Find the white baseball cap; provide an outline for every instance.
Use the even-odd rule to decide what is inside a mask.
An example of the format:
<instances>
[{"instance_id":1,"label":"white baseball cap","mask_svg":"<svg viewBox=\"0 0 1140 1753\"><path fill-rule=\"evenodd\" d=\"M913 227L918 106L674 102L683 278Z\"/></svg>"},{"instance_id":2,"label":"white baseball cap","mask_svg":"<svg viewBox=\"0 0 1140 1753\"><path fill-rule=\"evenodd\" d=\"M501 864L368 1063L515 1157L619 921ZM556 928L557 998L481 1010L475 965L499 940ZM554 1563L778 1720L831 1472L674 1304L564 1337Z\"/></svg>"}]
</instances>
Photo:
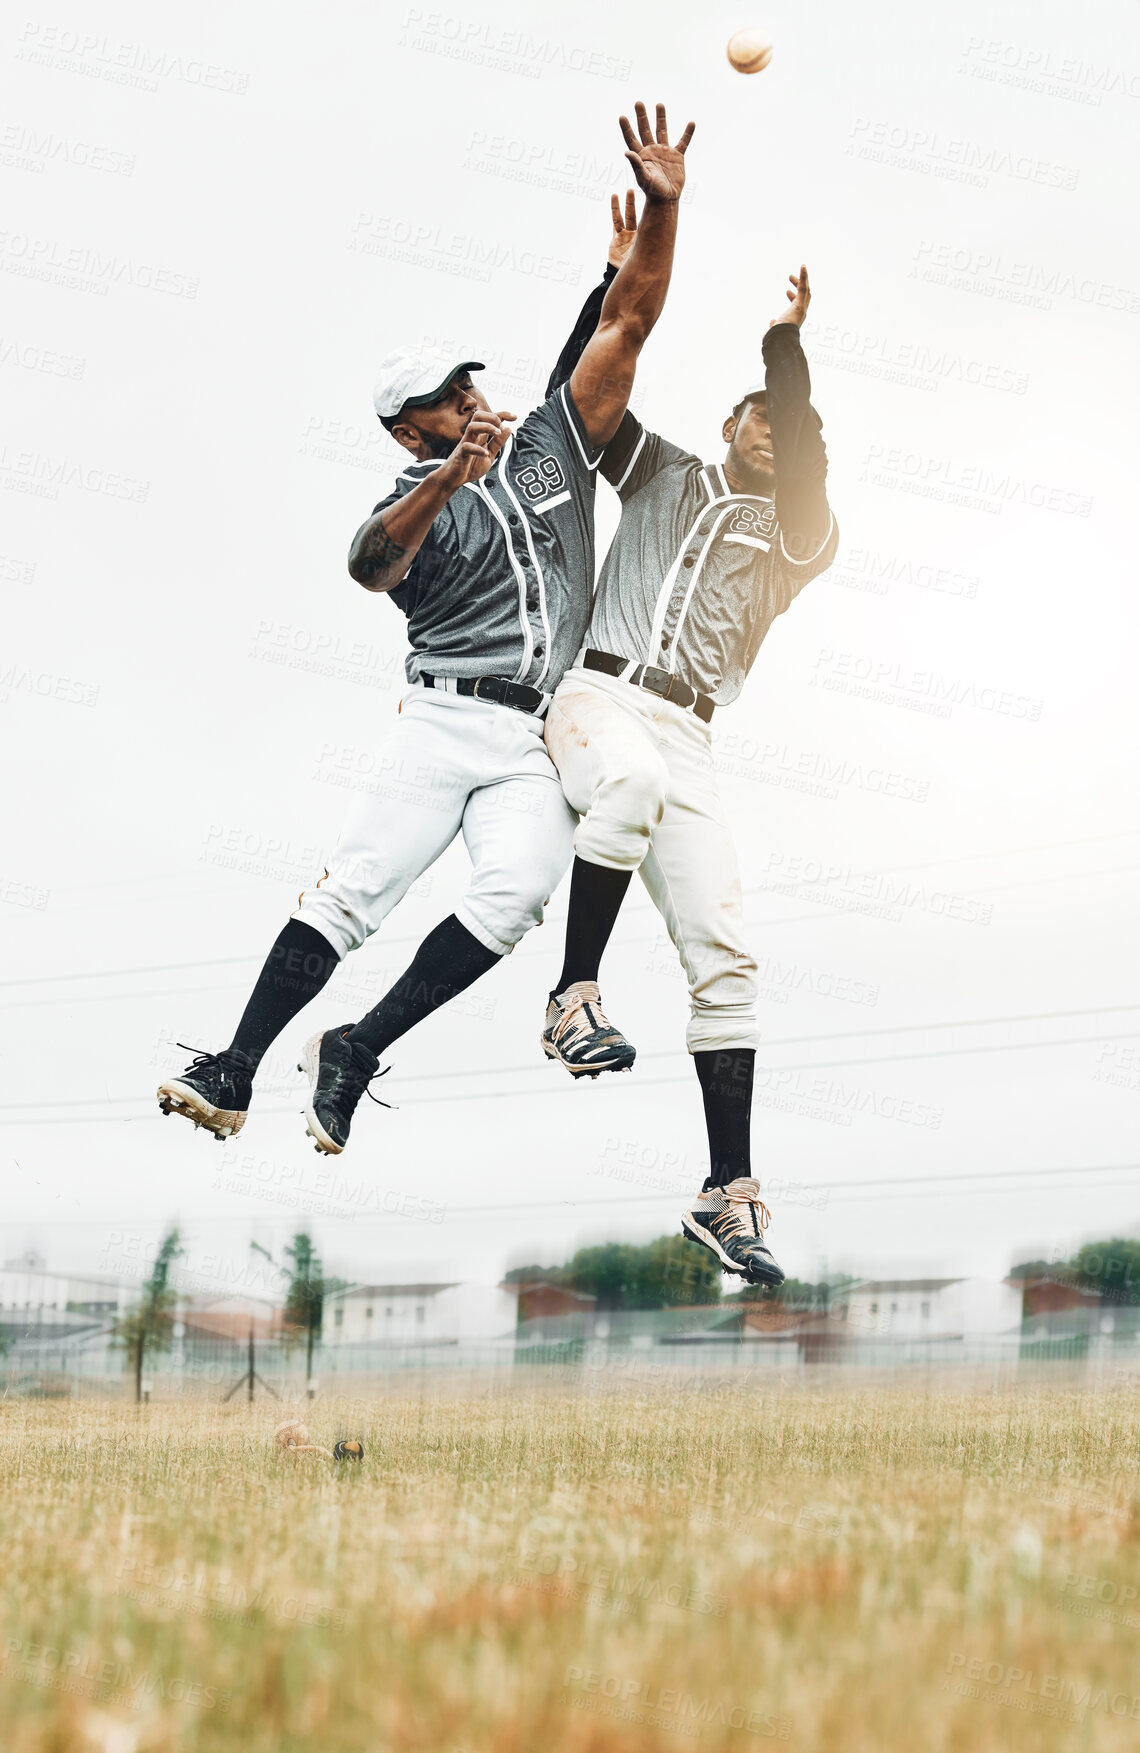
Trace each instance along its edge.
<instances>
[{"instance_id":1,"label":"white baseball cap","mask_svg":"<svg viewBox=\"0 0 1140 1753\"><path fill-rule=\"evenodd\" d=\"M375 412L383 419L392 419L402 408L424 406L439 397L462 370L484 370L484 363L468 359L456 362L454 355L437 350L395 350L381 363L373 391Z\"/></svg>"},{"instance_id":2,"label":"white baseball cap","mask_svg":"<svg viewBox=\"0 0 1140 1753\"><path fill-rule=\"evenodd\" d=\"M752 384L745 389L732 405L735 407L739 407L750 400L762 396L766 397L766 384L763 380Z\"/></svg>"}]
</instances>

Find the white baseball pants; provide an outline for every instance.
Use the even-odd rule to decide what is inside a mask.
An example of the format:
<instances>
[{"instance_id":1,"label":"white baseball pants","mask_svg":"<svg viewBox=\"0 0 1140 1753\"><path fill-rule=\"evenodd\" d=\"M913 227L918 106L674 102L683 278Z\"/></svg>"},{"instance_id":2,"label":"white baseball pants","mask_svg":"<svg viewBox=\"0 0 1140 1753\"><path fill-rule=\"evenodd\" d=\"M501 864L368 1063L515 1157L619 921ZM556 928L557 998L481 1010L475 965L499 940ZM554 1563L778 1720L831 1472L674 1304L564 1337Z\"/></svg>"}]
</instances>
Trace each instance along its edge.
<instances>
[{"instance_id":1,"label":"white baseball pants","mask_svg":"<svg viewBox=\"0 0 1140 1753\"><path fill-rule=\"evenodd\" d=\"M507 955L529 928L542 922L545 904L571 861L574 819L543 741L543 721L520 711L415 685L403 698L396 730L381 750L374 777L355 802L327 870L315 888L304 892L293 915L319 931L342 957L372 935L410 887L462 831L472 865L470 886L455 912L461 923L489 950Z\"/></svg>"},{"instance_id":2,"label":"white baseball pants","mask_svg":"<svg viewBox=\"0 0 1140 1753\"><path fill-rule=\"evenodd\" d=\"M685 1038L690 1052L757 1046L755 1013L757 965L747 945L738 862L713 771L710 728L692 713L615 677L576 667L567 672L553 699L546 721L546 741L571 806L581 814L573 849L586 861L616 869L638 869L678 951L689 983L691 1014Z\"/></svg>"}]
</instances>

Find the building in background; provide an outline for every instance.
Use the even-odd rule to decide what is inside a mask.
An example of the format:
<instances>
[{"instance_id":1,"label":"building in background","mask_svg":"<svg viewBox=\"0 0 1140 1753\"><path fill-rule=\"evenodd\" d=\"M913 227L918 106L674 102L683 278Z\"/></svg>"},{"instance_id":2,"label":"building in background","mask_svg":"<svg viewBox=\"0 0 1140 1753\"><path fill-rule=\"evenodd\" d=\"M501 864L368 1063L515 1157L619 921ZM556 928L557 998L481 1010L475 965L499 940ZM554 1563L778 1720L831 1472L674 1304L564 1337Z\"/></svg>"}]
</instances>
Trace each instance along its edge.
<instances>
[{"instance_id":1,"label":"building in background","mask_svg":"<svg viewBox=\"0 0 1140 1753\"><path fill-rule=\"evenodd\" d=\"M105 1275L49 1272L44 1257L32 1249L23 1254L5 1261L0 1271L0 1334L9 1339L16 1336L57 1338L111 1321L126 1310L138 1289Z\"/></svg>"},{"instance_id":2,"label":"building in background","mask_svg":"<svg viewBox=\"0 0 1140 1753\"><path fill-rule=\"evenodd\" d=\"M325 1346L368 1344L391 1345L454 1344L460 1341L496 1339L513 1336L517 1318L516 1296L503 1287L478 1284L420 1282L404 1284L361 1285L334 1292L325 1298L321 1339Z\"/></svg>"},{"instance_id":3,"label":"building in background","mask_svg":"<svg viewBox=\"0 0 1140 1753\"><path fill-rule=\"evenodd\" d=\"M564 1284L546 1279L522 1279L514 1282L508 1281L505 1287L517 1301L517 1321L521 1325L543 1318L592 1314L596 1306L596 1296L573 1289Z\"/></svg>"},{"instance_id":4,"label":"building in background","mask_svg":"<svg viewBox=\"0 0 1140 1753\"><path fill-rule=\"evenodd\" d=\"M1019 1328L1022 1317L1022 1293L1020 1284L979 1278L918 1278L912 1279L858 1281L844 1288L842 1296L849 1336L881 1336L899 1340L944 1340L976 1335L1004 1333Z\"/></svg>"}]
</instances>

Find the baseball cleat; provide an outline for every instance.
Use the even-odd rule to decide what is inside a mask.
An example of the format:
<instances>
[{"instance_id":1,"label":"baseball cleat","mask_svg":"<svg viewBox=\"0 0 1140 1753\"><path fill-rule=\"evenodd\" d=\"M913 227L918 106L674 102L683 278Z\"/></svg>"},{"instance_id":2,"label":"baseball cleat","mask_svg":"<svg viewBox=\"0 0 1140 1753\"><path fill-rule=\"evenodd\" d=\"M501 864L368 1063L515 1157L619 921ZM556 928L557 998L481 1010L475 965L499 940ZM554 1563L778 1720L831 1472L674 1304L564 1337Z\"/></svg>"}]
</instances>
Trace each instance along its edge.
<instances>
[{"instance_id":1,"label":"baseball cleat","mask_svg":"<svg viewBox=\"0 0 1140 1753\"><path fill-rule=\"evenodd\" d=\"M759 1182L746 1177L739 1177L726 1185L705 1189L682 1215L683 1234L711 1250L725 1269L758 1284L775 1287L783 1283L785 1275L762 1240L771 1215L759 1197Z\"/></svg>"},{"instance_id":2,"label":"baseball cleat","mask_svg":"<svg viewBox=\"0 0 1140 1753\"><path fill-rule=\"evenodd\" d=\"M347 1039L353 1024L348 1024L314 1035L306 1044L304 1060L297 1067L310 1078L311 1092L304 1114L308 1131L319 1154L340 1154L347 1144L353 1114L362 1095L366 1093L380 1105L389 1106L368 1091L368 1085L378 1073L378 1059L364 1044Z\"/></svg>"},{"instance_id":3,"label":"baseball cleat","mask_svg":"<svg viewBox=\"0 0 1140 1753\"><path fill-rule=\"evenodd\" d=\"M161 1083L156 1094L163 1114L177 1113L191 1119L196 1127L203 1127L223 1142L242 1130L252 1096L253 1062L243 1053L228 1048L219 1053L198 1052L184 1072Z\"/></svg>"},{"instance_id":4,"label":"baseball cleat","mask_svg":"<svg viewBox=\"0 0 1140 1753\"><path fill-rule=\"evenodd\" d=\"M620 1071L632 1068L637 1051L609 1021L601 1007L597 983L583 981L572 984L563 993L552 996L548 1005L541 1043L547 1057L560 1061L574 1078L585 1076L596 1078L602 1071Z\"/></svg>"}]
</instances>

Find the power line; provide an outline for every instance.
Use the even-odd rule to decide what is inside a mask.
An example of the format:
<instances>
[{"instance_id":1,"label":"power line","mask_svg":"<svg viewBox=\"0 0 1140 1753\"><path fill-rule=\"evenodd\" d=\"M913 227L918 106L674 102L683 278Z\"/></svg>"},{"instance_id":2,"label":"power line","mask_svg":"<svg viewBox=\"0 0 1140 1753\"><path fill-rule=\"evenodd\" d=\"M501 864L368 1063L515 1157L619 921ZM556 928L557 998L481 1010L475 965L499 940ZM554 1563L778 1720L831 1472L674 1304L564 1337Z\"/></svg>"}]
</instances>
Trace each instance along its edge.
<instances>
[{"instance_id":1,"label":"power line","mask_svg":"<svg viewBox=\"0 0 1140 1753\"><path fill-rule=\"evenodd\" d=\"M107 978L139 974L149 974L173 971L183 971L199 967L210 967L246 963L258 958L252 955L157 965L141 968L125 968L46 976L37 976L24 979L9 979L0 981L0 988L63 982L85 979Z\"/></svg>"},{"instance_id":2,"label":"power line","mask_svg":"<svg viewBox=\"0 0 1140 1753\"><path fill-rule=\"evenodd\" d=\"M1029 1051L1080 1044L1098 1044L1108 1040L1128 1040L1140 1038L1140 1030L1110 1035L1073 1037L1050 1041L983 1044L976 1046L828 1061L816 1061L771 1067L776 1071L811 1071L1000 1052ZM393 1105L397 1108L492 1099L507 1100L555 1094L554 1084L548 1089L495 1089L430 1096L415 1096ZM149 1115L46 1117L0 1119L0 1126L121 1123L130 1124L146 1123L165 1117L160 1114ZM679 1079L674 1076L638 1080L638 1089L675 1085ZM259 1114L267 1116L296 1112L295 1104L259 1109ZM134 1098L91 1098L90 1107L109 1101L116 1103L149 1099L141 1096ZM569 1086L559 1079L556 1087L564 1094L569 1094ZM459 1072L445 1075L460 1077L482 1075ZM550 1067L528 1067L518 1070L535 1071Z\"/></svg>"},{"instance_id":3,"label":"power line","mask_svg":"<svg viewBox=\"0 0 1140 1753\"><path fill-rule=\"evenodd\" d=\"M761 1051L788 1045L809 1044L949 1029L981 1027L1132 1012L1140 1009L1138 1003L1006 1015L995 1017L903 1024L875 1029L847 1031L805 1036L776 1038L761 1043ZM441 1072L410 1074L403 1079L405 1083L431 1082L435 1084L444 1079L543 1073L550 1070L549 1064L543 1063L501 1067L487 1066ZM88 1107L100 1105L121 1105L145 1099L140 1094L118 1098L98 1097L73 1099L64 1102L44 1101L0 1104L0 1112L39 1107ZM686 1049L644 1052L638 1056L641 1062L687 1056ZM990 1048L983 1046L961 1052L1001 1050L1006 1043ZM1011 1045L1042 1046L1067 1043L1043 1042ZM1132 1037L1116 1035L1106 1039L1123 1039Z\"/></svg>"},{"instance_id":4,"label":"power line","mask_svg":"<svg viewBox=\"0 0 1140 1753\"><path fill-rule=\"evenodd\" d=\"M1139 1173L1140 1162L983 1170L909 1177L894 1176L859 1180L787 1183L798 1191L856 1193L871 1191L878 1197L955 1185L972 1194L982 1191L1015 1191L992 1185L998 1179L1015 1182L1097 1174ZM456 1206L440 1202L446 1219L480 1216L493 1218L512 1213L526 1214L592 1208L614 1209L631 1205L645 1206L686 1198L685 1188L657 1193L539 1201L514 1201ZM9 1221L8 1228L84 1228L167 1222L167 1217L140 1218L136 1212L127 1217L23 1219ZM386 1222L400 1217L409 1222L422 1221L398 1212L325 1214L299 1209L281 1212L276 1221L290 1224L304 1218L329 1222ZM277 1214L250 1213L184 1219L186 1226L209 1227L253 1226L274 1221ZM964 1183L985 1182L984 1188L966 1188Z\"/></svg>"},{"instance_id":5,"label":"power line","mask_svg":"<svg viewBox=\"0 0 1140 1753\"><path fill-rule=\"evenodd\" d=\"M1083 837L1061 842L1043 843L1035 846L967 854L954 854L940 859L873 870L859 874L872 877L897 874L910 870L941 868L945 865L1035 854L1039 852L1113 841L1140 835L1139 828L1101 836ZM259 959L255 954L246 956L205 959L183 963L92 971L0 981L0 987L24 986L82 979L119 977L245 963ZM90 885L96 887L117 887L136 882L167 881L171 878L153 877L124 879L122 883ZM396 937L385 937L384 942L391 945L418 941L420 934L412 933ZM746 895L772 892L766 884L744 889ZM649 914L656 910L650 906L635 908L638 913ZM89 885L73 885L59 894ZM765 926L786 921L764 921ZM1071 873L1094 875L1107 873Z\"/></svg>"}]
</instances>

